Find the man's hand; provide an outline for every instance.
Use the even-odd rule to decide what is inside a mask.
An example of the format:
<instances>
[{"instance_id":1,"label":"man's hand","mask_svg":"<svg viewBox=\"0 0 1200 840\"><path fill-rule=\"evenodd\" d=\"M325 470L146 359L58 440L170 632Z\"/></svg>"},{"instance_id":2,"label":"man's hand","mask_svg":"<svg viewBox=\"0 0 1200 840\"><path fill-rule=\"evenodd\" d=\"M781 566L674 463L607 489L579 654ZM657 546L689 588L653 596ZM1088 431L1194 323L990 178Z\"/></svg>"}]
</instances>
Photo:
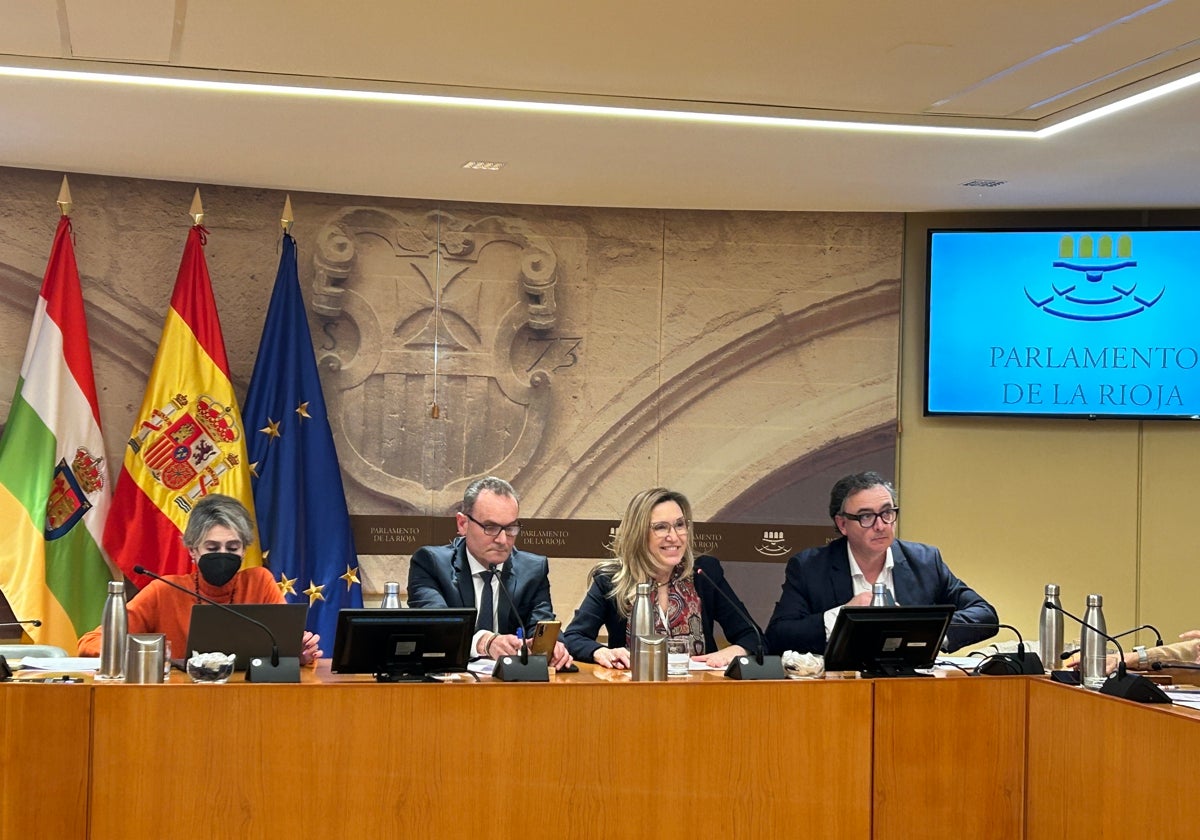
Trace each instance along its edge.
<instances>
[{"instance_id":1,"label":"man's hand","mask_svg":"<svg viewBox=\"0 0 1200 840\"><path fill-rule=\"evenodd\" d=\"M865 591L856 595L844 605L853 607L862 606L870 606L873 597L873 593L869 591Z\"/></svg>"},{"instance_id":2,"label":"man's hand","mask_svg":"<svg viewBox=\"0 0 1200 840\"><path fill-rule=\"evenodd\" d=\"M478 653L492 659L505 655L510 655L520 652L520 641L516 635L496 634L492 636L482 636L478 644Z\"/></svg>"},{"instance_id":3,"label":"man's hand","mask_svg":"<svg viewBox=\"0 0 1200 840\"><path fill-rule=\"evenodd\" d=\"M556 670L561 670L570 666L573 660L562 641L557 641L551 654L550 663Z\"/></svg>"}]
</instances>

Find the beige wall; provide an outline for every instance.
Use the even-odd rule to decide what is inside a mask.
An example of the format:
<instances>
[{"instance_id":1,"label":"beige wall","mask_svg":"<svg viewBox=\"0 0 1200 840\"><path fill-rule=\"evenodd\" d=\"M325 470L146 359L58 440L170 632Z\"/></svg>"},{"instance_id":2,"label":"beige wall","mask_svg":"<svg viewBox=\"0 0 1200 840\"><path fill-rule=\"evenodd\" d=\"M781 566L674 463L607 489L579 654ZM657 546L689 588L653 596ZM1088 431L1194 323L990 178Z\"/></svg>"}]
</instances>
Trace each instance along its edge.
<instances>
[{"instance_id":1,"label":"beige wall","mask_svg":"<svg viewBox=\"0 0 1200 840\"><path fill-rule=\"evenodd\" d=\"M935 418L923 417L926 238L929 227L1167 224L1187 220L1129 213L1093 214L968 214L914 215L907 217L902 315L899 463L903 537L938 544L953 570L992 601L1003 620L1035 639L1044 583L1059 583L1065 609L1082 616L1087 593L1104 594L1107 625L1114 634L1144 622L1156 625L1168 641L1183 630L1200 628L1200 612L1192 607L1189 590L1195 564L1193 531L1197 515L1191 509L1188 480L1200 457L1200 428L1184 421L1076 421L1035 419ZM1078 630L1067 626L1066 639L1078 638ZM1139 642L1153 643L1149 633L1140 633Z\"/></svg>"}]
</instances>

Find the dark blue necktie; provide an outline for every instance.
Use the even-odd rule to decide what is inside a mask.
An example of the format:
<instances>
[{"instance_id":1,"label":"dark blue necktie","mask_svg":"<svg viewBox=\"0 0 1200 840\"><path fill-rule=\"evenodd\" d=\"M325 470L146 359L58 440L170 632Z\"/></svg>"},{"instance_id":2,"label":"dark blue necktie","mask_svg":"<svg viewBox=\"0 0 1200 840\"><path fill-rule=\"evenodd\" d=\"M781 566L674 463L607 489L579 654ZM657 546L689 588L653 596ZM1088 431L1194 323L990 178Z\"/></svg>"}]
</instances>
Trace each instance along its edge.
<instances>
[{"instance_id":1,"label":"dark blue necktie","mask_svg":"<svg viewBox=\"0 0 1200 840\"><path fill-rule=\"evenodd\" d=\"M480 577L483 582L480 604L478 609L476 631L485 630L494 632L494 597L492 581L496 571L488 569L480 573Z\"/></svg>"}]
</instances>

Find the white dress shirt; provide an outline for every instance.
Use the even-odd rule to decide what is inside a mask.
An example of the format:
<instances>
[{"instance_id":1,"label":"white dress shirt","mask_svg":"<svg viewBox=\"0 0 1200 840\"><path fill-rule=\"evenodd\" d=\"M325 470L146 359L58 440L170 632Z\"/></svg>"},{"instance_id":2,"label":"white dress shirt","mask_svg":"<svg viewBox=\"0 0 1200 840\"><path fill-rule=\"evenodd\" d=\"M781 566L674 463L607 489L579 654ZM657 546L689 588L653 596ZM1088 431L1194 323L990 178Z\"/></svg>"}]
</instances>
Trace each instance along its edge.
<instances>
[{"instance_id":1,"label":"white dress shirt","mask_svg":"<svg viewBox=\"0 0 1200 840\"><path fill-rule=\"evenodd\" d=\"M847 543L847 550L853 589L853 596L872 591L872 583L868 582L864 574L855 559L853 553ZM895 592L893 578L894 561L891 546L889 546L886 554L884 567L877 578L875 583L884 583L887 588L894 596ZM825 634L827 642L842 606L840 605L825 611L824 616Z\"/></svg>"}]
</instances>

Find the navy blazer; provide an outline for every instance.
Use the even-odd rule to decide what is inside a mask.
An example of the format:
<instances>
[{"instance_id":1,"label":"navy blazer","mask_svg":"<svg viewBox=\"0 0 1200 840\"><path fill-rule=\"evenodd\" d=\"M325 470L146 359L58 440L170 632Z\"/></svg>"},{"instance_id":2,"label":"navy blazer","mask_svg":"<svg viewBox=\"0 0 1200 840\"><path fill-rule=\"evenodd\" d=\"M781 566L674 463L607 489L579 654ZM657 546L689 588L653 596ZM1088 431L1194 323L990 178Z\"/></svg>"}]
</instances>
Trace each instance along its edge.
<instances>
[{"instance_id":1,"label":"navy blazer","mask_svg":"<svg viewBox=\"0 0 1200 840\"><path fill-rule=\"evenodd\" d=\"M788 560L781 594L767 627L768 645L776 651L790 650L823 654L826 647L824 612L846 603L854 596L846 537L841 537L824 546L806 550ZM919 543L894 540L892 544L894 595L900 605L951 605L955 607L945 645L949 651L989 638L996 633L996 628L971 628L972 624L996 624L999 618L993 607L949 570L936 547Z\"/></svg>"},{"instance_id":2,"label":"navy blazer","mask_svg":"<svg viewBox=\"0 0 1200 840\"><path fill-rule=\"evenodd\" d=\"M458 536L447 546L426 546L419 549L411 557L408 581L408 605L415 608L456 607L476 607L473 581L463 538ZM500 572L500 581L510 597L497 593L497 632L513 634L522 624L530 633L535 622L555 619L551 600L547 557L514 549ZM519 623L512 610L514 604L520 615Z\"/></svg>"},{"instance_id":3,"label":"navy blazer","mask_svg":"<svg viewBox=\"0 0 1200 840\"><path fill-rule=\"evenodd\" d=\"M693 580L701 602L701 618L705 641L705 652L710 653L718 649L713 630L714 619L720 626L729 644L737 644L752 652L758 649L758 629L747 619L748 613L725 578L718 559L705 555L696 558L695 566L704 572ZM564 634L563 641L573 658L586 662L594 662L594 652L602 646L597 640L600 627L606 627L610 647L625 647L629 619L621 615L614 600L610 596L612 589L611 575L597 574ZM721 589L727 598L722 597L714 591L714 586Z\"/></svg>"}]
</instances>

